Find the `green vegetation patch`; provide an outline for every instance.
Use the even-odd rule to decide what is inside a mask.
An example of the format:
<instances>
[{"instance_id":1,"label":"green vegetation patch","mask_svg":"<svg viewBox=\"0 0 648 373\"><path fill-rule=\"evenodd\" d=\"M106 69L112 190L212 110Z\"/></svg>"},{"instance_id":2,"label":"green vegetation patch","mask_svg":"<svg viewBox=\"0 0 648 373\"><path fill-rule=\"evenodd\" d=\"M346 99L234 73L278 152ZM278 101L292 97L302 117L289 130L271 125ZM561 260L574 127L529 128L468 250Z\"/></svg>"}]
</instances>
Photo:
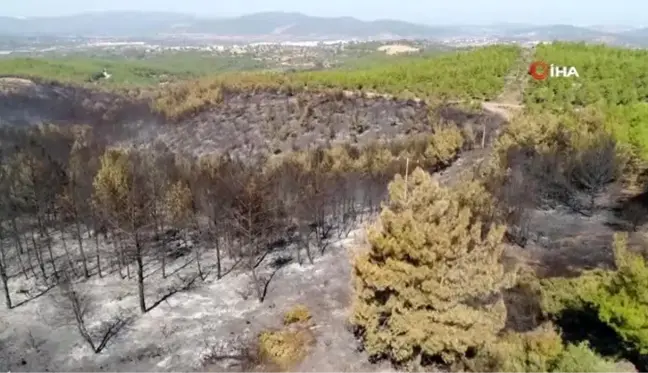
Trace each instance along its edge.
<instances>
[{"instance_id":1,"label":"green vegetation patch","mask_svg":"<svg viewBox=\"0 0 648 373\"><path fill-rule=\"evenodd\" d=\"M577 70L580 77L560 78L549 78L542 81L532 80L525 93L525 100L528 105L543 108L563 109L573 107L580 107L594 104L613 105L627 105L648 100L648 51L617 48L601 45L587 45L583 43L568 43L559 42L551 44L537 46L535 59L559 66L574 66Z\"/></svg>"},{"instance_id":2,"label":"green vegetation patch","mask_svg":"<svg viewBox=\"0 0 648 373\"><path fill-rule=\"evenodd\" d=\"M614 372L625 371L620 369L619 364L612 360L604 358L590 349L587 343L571 344L564 345L561 336L551 323L547 323L530 332L520 333L511 332L506 334L496 342L485 346L469 364L472 371L503 372Z\"/></svg>"},{"instance_id":3,"label":"green vegetation patch","mask_svg":"<svg viewBox=\"0 0 648 373\"><path fill-rule=\"evenodd\" d=\"M525 104L533 116L552 114L557 114L557 121L571 128L583 128L594 124L612 134L619 144L639 160L648 160L648 64L648 51L617 48L601 45L587 45L583 43L571 43L559 42L538 46L534 58L556 66L575 67L580 77L551 77L542 81L531 80L525 92Z\"/></svg>"},{"instance_id":4,"label":"green vegetation patch","mask_svg":"<svg viewBox=\"0 0 648 373\"><path fill-rule=\"evenodd\" d=\"M627 233L617 233L614 240L615 270L597 270L587 271L575 278L554 278L541 280L542 307L547 316L557 320L568 314L593 312L598 321L615 333L618 340L613 344L618 352L645 356L648 352L648 316L648 268L644 257L627 249ZM594 329L595 325L581 325L585 329Z\"/></svg>"},{"instance_id":5,"label":"green vegetation patch","mask_svg":"<svg viewBox=\"0 0 648 373\"><path fill-rule=\"evenodd\" d=\"M357 90L366 90L399 95L408 92L418 97L465 98L486 99L495 97L503 89L505 77L516 61L520 52L519 48L510 46L492 46L473 50L442 54L426 58L408 58L396 59L394 63L377 65L367 69L350 71L338 70L297 73L293 78L298 82L311 86Z\"/></svg>"},{"instance_id":6,"label":"green vegetation patch","mask_svg":"<svg viewBox=\"0 0 648 373\"><path fill-rule=\"evenodd\" d=\"M641 159L648 160L648 102L636 102L631 104L614 106L608 108L605 112L605 122L608 129L620 143L628 145L633 153Z\"/></svg>"},{"instance_id":7,"label":"green vegetation patch","mask_svg":"<svg viewBox=\"0 0 648 373\"><path fill-rule=\"evenodd\" d=\"M112 76L106 83L110 85L138 85L167 80L177 74L169 70L155 67L150 67L138 62L106 60L85 58L71 59L52 59L19 58L15 59L0 59L0 70L4 75L41 78L58 81L76 83L85 83L95 74L106 68ZM188 78L189 74L183 76Z\"/></svg>"},{"instance_id":8,"label":"green vegetation patch","mask_svg":"<svg viewBox=\"0 0 648 373\"><path fill-rule=\"evenodd\" d=\"M198 78L206 75L226 72L262 69L264 64L249 57L231 56L213 56L196 53L168 53L141 59L78 56L43 58L22 58L0 59L0 71L2 75L43 78L49 80L76 83L83 83L88 81L92 76L105 68L112 75L110 79L101 82L102 85L113 86L145 86L164 82Z\"/></svg>"}]
</instances>

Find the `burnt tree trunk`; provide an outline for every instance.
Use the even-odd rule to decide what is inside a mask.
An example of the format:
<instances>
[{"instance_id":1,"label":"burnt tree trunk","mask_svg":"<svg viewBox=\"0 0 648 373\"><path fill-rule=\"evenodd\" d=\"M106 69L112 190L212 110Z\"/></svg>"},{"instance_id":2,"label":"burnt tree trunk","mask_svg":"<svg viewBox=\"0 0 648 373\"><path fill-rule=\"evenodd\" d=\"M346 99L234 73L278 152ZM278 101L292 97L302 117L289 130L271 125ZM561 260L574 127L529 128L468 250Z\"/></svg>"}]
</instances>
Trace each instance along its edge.
<instances>
[{"instance_id":1,"label":"burnt tree trunk","mask_svg":"<svg viewBox=\"0 0 648 373\"><path fill-rule=\"evenodd\" d=\"M145 300L144 275L143 252L142 248L142 244L136 234L135 240L136 252L137 275L139 308L142 313L146 313L147 312Z\"/></svg>"}]
</instances>

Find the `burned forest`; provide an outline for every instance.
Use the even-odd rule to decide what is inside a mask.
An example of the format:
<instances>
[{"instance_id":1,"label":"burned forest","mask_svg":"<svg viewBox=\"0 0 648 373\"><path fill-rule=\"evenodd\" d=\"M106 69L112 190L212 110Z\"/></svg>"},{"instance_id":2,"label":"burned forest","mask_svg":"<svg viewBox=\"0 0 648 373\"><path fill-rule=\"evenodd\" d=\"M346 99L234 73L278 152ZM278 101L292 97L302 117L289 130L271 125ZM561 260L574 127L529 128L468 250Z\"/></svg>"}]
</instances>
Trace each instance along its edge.
<instances>
[{"instance_id":1,"label":"burned forest","mask_svg":"<svg viewBox=\"0 0 648 373\"><path fill-rule=\"evenodd\" d=\"M641 61L641 52L557 42L528 49L500 46L408 59L367 69L221 75L157 86L117 87L78 84L33 76L0 77L0 276L4 305L0 314L0 368L10 371L403 371L632 372L645 370L648 347L645 299L648 195L645 131L645 75L615 77L633 83L616 93L586 62L578 85L531 81L525 72L532 58L571 56L580 61Z\"/></svg>"}]
</instances>

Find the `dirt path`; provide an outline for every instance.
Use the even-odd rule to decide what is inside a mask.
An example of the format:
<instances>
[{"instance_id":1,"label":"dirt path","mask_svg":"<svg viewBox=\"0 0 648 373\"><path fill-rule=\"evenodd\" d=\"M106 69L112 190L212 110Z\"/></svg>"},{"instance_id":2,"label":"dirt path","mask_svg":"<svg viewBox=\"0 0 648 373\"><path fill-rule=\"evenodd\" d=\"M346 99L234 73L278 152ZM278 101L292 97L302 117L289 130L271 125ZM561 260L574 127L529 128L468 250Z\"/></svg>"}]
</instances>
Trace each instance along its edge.
<instances>
[{"instance_id":1,"label":"dirt path","mask_svg":"<svg viewBox=\"0 0 648 373\"><path fill-rule=\"evenodd\" d=\"M520 104L509 103L493 102L482 102L482 108L486 111L503 116L509 122L513 116L524 108L524 105Z\"/></svg>"},{"instance_id":2,"label":"dirt path","mask_svg":"<svg viewBox=\"0 0 648 373\"><path fill-rule=\"evenodd\" d=\"M499 115L509 121L518 113L524 109L523 100L524 89L526 88L528 81L527 69L534 54L532 48L524 48L513 68L505 78L506 80L502 93L493 101L485 101L481 102L482 109L488 112ZM489 158L491 151L491 147L487 146L484 148L478 148L463 152L460 156L450 167L435 175L439 182L445 185L452 185L462 181L471 176L475 169Z\"/></svg>"},{"instance_id":3,"label":"dirt path","mask_svg":"<svg viewBox=\"0 0 648 373\"><path fill-rule=\"evenodd\" d=\"M518 112L524 109L523 100L524 92L528 84L529 77L527 73L529 64L530 64L534 54L534 48L523 48L520 56L513 68L505 79L505 85L501 93L494 101L486 102L482 102L482 108L487 111L501 115L509 120Z\"/></svg>"},{"instance_id":4,"label":"dirt path","mask_svg":"<svg viewBox=\"0 0 648 373\"><path fill-rule=\"evenodd\" d=\"M505 79L505 85L502 92L495 101L502 104L518 105L523 103L523 95L529 81L528 68L533 58L535 49L533 48L523 48L518 60L509 74Z\"/></svg>"}]
</instances>

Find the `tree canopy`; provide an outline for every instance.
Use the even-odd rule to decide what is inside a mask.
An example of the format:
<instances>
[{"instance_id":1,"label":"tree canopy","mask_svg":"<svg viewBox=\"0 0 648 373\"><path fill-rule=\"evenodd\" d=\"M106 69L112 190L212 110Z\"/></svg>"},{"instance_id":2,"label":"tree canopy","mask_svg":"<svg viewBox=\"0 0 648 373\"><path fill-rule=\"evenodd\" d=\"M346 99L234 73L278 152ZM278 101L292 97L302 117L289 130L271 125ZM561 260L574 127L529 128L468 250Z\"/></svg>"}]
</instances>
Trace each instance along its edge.
<instances>
[{"instance_id":1,"label":"tree canopy","mask_svg":"<svg viewBox=\"0 0 648 373\"><path fill-rule=\"evenodd\" d=\"M378 225L368 231L369 251L355 260L354 267L357 299L354 305L352 320L361 331L367 351L373 355L385 355L399 362L411 360L421 353L430 356L440 356L450 363L470 348L479 347L494 340L498 332L505 326L506 310L499 292L510 280L501 262L504 227L488 220L488 204L487 193L473 182L457 190L444 189L421 169L416 169L407 180L399 175L389 186L389 201L382 211Z\"/></svg>"}]
</instances>

